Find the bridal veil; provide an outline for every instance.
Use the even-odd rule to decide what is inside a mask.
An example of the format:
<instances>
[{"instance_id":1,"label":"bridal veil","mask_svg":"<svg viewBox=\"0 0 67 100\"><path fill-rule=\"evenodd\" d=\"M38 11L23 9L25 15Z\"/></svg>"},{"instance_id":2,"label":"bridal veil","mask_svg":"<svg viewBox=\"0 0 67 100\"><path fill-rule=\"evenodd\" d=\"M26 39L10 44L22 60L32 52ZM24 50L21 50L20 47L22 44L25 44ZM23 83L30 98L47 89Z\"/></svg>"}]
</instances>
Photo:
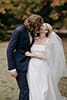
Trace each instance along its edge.
<instances>
[{"instance_id":1,"label":"bridal veil","mask_svg":"<svg viewBox=\"0 0 67 100\"><path fill-rule=\"evenodd\" d=\"M64 76L67 76L67 71L65 57L63 47L61 38L54 32L51 25L47 23L42 24L45 26L46 26L47 30L48 28L49 36L48 37L52 43L52 47L50 56L48 60L48 63L50 67L50 69L52 76L53 81L54 85L53 83L54 86L57 99L58 100L66 100L67 98L61 96L58 88L58 83L60 79Z\"/></svg>"}]
</instances>

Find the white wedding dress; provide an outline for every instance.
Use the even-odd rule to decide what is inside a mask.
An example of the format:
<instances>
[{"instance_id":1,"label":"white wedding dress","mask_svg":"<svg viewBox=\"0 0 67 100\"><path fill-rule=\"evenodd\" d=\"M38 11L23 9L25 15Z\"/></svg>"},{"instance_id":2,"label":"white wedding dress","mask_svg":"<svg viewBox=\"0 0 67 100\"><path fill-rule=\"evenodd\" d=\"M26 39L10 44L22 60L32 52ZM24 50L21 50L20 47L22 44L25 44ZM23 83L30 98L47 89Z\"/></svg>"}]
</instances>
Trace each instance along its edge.
<instances>
[{"instance_id":1,"label":"white wedding dress","mask_svg":"<svg viewBox=\"0 0 67 100\"><path fill-rule=\"evenodd\" d=\"M29 88L29 100L56 100L55 92L54 89L51 75L50 68L48 67L50 67L47 62L47 59L42 59L42 60L35 58L31 58L29 64L28 68L27 77ZM45 45L37 44L33 44L33 46L31 48L31 52L37 54L41 54L45 55L43 54L48 53L49 55L49 50L47 49L49 49L45 43Z\"/></svg>"}]
</instances>

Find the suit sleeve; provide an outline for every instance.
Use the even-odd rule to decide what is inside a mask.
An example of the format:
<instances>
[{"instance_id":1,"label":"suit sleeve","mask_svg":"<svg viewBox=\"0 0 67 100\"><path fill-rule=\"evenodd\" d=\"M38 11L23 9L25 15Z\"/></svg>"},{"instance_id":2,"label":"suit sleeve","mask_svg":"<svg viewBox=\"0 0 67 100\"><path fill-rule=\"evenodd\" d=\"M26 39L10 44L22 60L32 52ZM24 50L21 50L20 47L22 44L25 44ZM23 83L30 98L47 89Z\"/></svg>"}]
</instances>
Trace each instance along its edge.
<instances>
[{"instance_id":1,"label":"suit sleeve","mask_svg":"<svg viewBox=\"0 0 67 100\"><path fill-rule=\"evenodd\" d=\"M9 42L7 49L7 56L8 66L8 70L12 70L17 68L16 67L14 55L14 51L16 48L18 43L19 33L17 30L14 30L12 34L12 36Z\"/></svg>"}]
</instances>

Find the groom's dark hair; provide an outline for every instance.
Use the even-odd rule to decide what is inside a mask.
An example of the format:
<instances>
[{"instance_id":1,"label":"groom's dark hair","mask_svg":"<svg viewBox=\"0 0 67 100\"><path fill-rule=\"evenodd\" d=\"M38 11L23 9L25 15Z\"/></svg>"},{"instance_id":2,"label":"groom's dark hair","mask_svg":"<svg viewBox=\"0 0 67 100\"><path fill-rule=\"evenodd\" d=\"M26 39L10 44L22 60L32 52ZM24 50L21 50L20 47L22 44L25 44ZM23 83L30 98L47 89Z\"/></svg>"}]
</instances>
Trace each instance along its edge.
<instances>
[{"instance_id":1,"label":"groom's dark hair","mask_svg":"<svg viewBox=\"0 0 67 100\"><path fill-rule=\"evenodd\" d=\"M43 18L39 15L33 14L27 18L24 22L24 26L32 33L36 32L38 29L39 31L39 29L44 22Z\"/></svg>"}]
</instances>

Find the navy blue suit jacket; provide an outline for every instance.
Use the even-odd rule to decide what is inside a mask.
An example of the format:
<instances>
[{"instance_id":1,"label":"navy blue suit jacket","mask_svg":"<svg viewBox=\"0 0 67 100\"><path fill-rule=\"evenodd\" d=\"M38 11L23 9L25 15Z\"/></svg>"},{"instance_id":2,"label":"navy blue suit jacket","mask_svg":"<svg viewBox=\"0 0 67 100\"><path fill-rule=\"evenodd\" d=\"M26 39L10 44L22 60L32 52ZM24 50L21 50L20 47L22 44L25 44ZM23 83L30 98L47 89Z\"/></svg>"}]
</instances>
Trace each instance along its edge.
<instances>
[{"instance_id":1,"label":"navy blue suit jacket","mask_svg":"<svg viewBox=\"0 0 67 100\"><path fill-rule=\"evenodd\" d=\"M25 51L30 50L30 41L27 29L23 26L20 26L18 27L13 31L12 36L9 42L8 48L7 49L7 53L8 67L9 70L15 69L23 71L27 71L29 59L31 59L29 57L25 56Z\"/></svg>"}]
</instances>

